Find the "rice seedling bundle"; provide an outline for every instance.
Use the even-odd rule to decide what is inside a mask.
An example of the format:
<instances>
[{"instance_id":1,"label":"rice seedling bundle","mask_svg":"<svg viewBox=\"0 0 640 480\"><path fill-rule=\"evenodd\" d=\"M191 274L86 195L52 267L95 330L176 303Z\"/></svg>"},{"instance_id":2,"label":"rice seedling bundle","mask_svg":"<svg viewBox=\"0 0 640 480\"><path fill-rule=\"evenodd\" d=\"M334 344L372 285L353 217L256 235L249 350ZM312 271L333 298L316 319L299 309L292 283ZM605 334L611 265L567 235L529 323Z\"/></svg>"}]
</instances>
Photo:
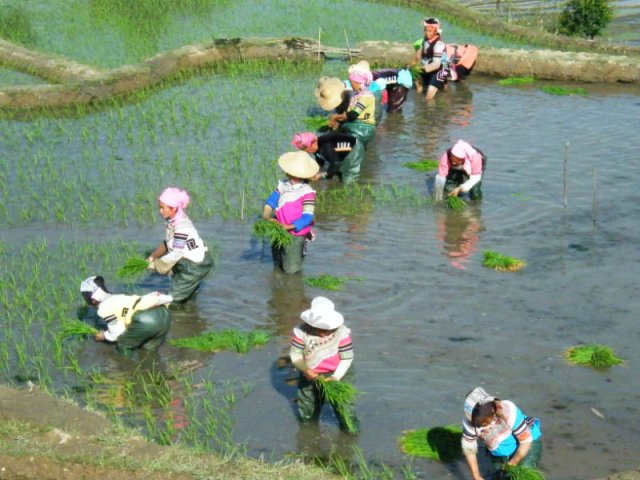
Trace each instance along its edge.
<instances>
[{"instance_id":1,"label":"rice seedling bundle","mask_svg":"<svg viewBox=\"0 0 640 480\"><path fill-rule=\"evenodd\" d=\"M409 168L419 171L430 171L438 168L439 161L434 159L425 159L418 162L406 162L404 165Z\"/></svg>"},{"instance_id":2,"label":"rice seedling bundle","mask_svg":"<svg viewBox=\"0 0 640 480\"><path fill-rule=\"evenodd\" d=\"M466 208L467 205L465 201L457 196L451 195L450 195L446 197L445 202L446 206L451 209L456 210L460 210Z\"/></svg>"},{"instance_id":3,"label":"rice seedling bundle","mask_svg":"<svg viewBox=\"0 0 640 480\"><path fill-rule=\"evenodd\" d=\"M618 358L610 347L604 345L594 344L590 344L586 345L580 345L572 347L566 350L563 356L571 363L579 365L587 365L596 368L606 368L624 363L622 359Z\"/></svg>"},{"instance_id":4,"label":"rice seedling bundle","mask_svg":"<svg viewBox=\"0 0 640 480\"><path fill-rule=\"evenodd\" d=\"M323 377L317 377L316 383L325 400L332 404L340 412L345 413L346 408L354 403L355 399L360 393L356 387L346 381L329 380ZM346 414L342 415L348 429L351 431L355 430L351 416Z\"/></svg>"},{"instance_id":5,"label":"rice seedling bundle","mask_svg":"<svg viewBox=\"0 0 640 480\"><path fill-rule=\"evenodd\" d=\"M325 131L329 129L328 118L323 116L313 116L304 118L304 123L306 128L312 131Z\"/></svg>"},{"instance_id":6,"label":"rice seedling bundle","mask_svg":"<svg viewBox=\"0 0 640 480\"><path fill-rule=\"evenodd\" d=\"M526 84L534 82L535 78L531 76L525 77L509 77L498 81L498 84L502 86L506 86Z\"/></svg>"},{"instance_id":7,"label":"rice seedling bundle","mask_svg":"<svg viewBox=\"0 0 640 480\"><path fill-rule=\"evenodd\" d=\"M62 339L74 336L95 335L99 331L95 328L82 321L74 319L75 320L67 320L63 321L61 329L58 334Z\"/></svg>"},{"instance_id":8,"label":"rice seedling bundle","mask_svg":"<svg viewBox=\"0 0 640 480\"><path fill-rule=\"evenodd\" d=\"M557 86L544 86L540 89L545 93L553 95L586 95L587 91L584 88L578 87L573 88Z\"/></svg>"},{"instance_id":9,"label":"rice seedling bundle","mask_svg":"<svg viewBox=\"0 0 640 480\"><path fill-rule=\"evenodd\" d=\"M135 277L145 272L148 266L147 260L137 257L129 257L122 266L116 273L116 277L120 279L130 278Z\"/></svg>"},{"instance_id":10,"label":"rice seedling bundle","mask_svg":"<svg viewBox=\"0 0 640 480\"><path fill-rule=\"evenodd\" d=\"M444 462L451 462L456 460L462 456L461 442L462 432L461 426L456 425L445 426L405 431L399 438L400 448L406 454Z\"/></svg>"},{"instance_id":11,"label":"rice seedling bundle","mask_svg":"<svg viewBox=\"0 0 640 480\"><path fill-rule=\"evenodd\" d=\"M252 347L266 344L270 338L269 334L261 331L245 332L234 330L221 330L223 331L210 332L197 336L180 338L171 340L170 344L175 346L210 352L224 350L234 350L240 353L246 353Z\"/></svg>"},{"instance_id":12,"label":"rice seedling bundle","mask_svg":"<svg viewBox=\"0 0 640 480\"><path fill-rule=\"evenodd\" d=\"M323 289L336 291L342 289L348 277L341 277L329 275L319 275L321 276L305 278L305 284L312 287L323 288Z\"/></svg>"},{"instance_id":13,"label":"rice seedling bundle","mask_svg":"<svg viewBox=\"0 0 640 480\"><path fill-rule=\"evenodd\" d=\"M523 261L514 257L506 256L494 251L484 251L483 266L494 269L501 272L508 271L517 271L524 267L527 264Z\"/></svg>"},{"instance_id":14,"label":"rice seedling bundle","mask_svg":"<svg viewBox=\"0 0 640 480\"><path fill-rule=\"evenodd\" d=\"M288 232L277 222L260 218L253 226L253 232L256 236L267 239L270 243L278 248L284 248L291 244L293 240L292 235Z\"/></svg>"},{"instance_id":15,"label":"rice seedling bundle","mask_svg":"<svg viewBox=\"0 0 640 480\"><path fill-rule=\"evenodd\" d=\"M512 465L506 464L502 467L503 469L500 478L506 480L545 480L545 477L539 470L529 467L517 465Z\"/></svg>"}]
</instances>

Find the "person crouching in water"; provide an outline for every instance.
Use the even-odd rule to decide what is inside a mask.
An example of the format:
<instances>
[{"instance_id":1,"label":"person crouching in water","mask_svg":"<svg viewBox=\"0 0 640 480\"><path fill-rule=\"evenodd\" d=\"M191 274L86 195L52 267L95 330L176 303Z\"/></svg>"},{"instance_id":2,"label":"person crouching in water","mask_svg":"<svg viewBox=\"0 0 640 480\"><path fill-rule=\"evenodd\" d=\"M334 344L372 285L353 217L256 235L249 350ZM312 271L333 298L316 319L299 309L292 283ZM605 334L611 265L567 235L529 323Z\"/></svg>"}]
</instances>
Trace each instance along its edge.
<instances>
[{"instance_id":1,"label":"person crouching in water","mask_svg":"<svg viewBox=\"0 0 640 480\"><path fill-rule=\"evenodd\" d=\"M280 223L282 227L292 235L292 242L286 246L279 246L272 244L273 261L275 266L288 274L295 274L302 270L304 257L306 253L306 242L314 239L311 228L314 223L314 216L316 193L314 189L309 185L308 180L316 176L319 171L319 164L307 153L302 151L286 153L279 157L278 164L288 177L279 181L276 188L267 199L263 208L263 218Z\"/></svg>"},{"instance_id":2,"label":"person crouching in water","mask_svg":"<svg viewBox=\"0 0 640 480\"><path fill-rule=\"evenodd\" d=\"M337 133L329 133L318 136L311 132L302 132L294 135L291 144L298 149L313 155L321 170L312 180L318 180L323 178L330 179L337 175L341 179L342 175L340 171L341 162L347 157L355 145L356 140L352 135Z\"/></svg>"},{"instance_id":3,"label":"person crouching in water","mask_svg":"<svg viewBox=\"0 0 640 480\"><path fill-rule=\"evenodd\" d=\"M441 201L444 195L457 196L467 193L473 201L482 197L481 183L486 164L486 157L479 149L462 140L458 140L454 145L443 153L439 160L438 173L435 180L435 201Z\"/></svg>"},{"instance_id":4,"label":"person crouching in water","mask_svg":"<svg viewBox=\"0 0 640 480\"><path fill-rule=\"evenodd\" d=\"M113 294L109 293L101 276L96 276L88 278L81 283L81 294L88 304L97 307L97 314L106 323L107 329L99 331L95 336L95 341L103 341L116 343L118 352L127 357L131 357L135 351L141 349L152 353L158 350L165 340L171 325L171 319L168 307L172 301L172 297L155 291L142 296L135 295Z\"/></svg>"},{"instance_id":5,"label":"person crouching in water","mask_svg":"<svg viewBox=\"0 0 640 480\"><path fill-rule=\"evenodd\" d=\"M149 263L149 269L154 270L161 274L167 274L171 276L171 283L169 293L175 303L182 303L188 300L198 289L204 279L212 270L214 263L211 255L190 219L184 211L190 201L190 197L186 191L178 188L170 187L163 191L158 200L160 213L166 222L166 230L165 241L156 248L147 259Z\"/></svg>"},{"instance_id":6,"label":"person crouching in water","mask_svg":"<svg viewBox=\"0 0 640 480\"><path fill-rule=\"evenodd\" d=\"M350 329L345 326L343 315L336 311L332 301L324 297L315 297L311 303L311 308L302 312L300 316L304 323L294 328L291 342L290 355L292 363L299 371L297 403L299 417L302 422L318 420L324 400L316 381L321 376L330 381L340 381L347 373L353 361L353 349ZM354 406L350 404L332 405L342 430L351 433L357 433L359 429Z\"/></svg>"}]
</instances>

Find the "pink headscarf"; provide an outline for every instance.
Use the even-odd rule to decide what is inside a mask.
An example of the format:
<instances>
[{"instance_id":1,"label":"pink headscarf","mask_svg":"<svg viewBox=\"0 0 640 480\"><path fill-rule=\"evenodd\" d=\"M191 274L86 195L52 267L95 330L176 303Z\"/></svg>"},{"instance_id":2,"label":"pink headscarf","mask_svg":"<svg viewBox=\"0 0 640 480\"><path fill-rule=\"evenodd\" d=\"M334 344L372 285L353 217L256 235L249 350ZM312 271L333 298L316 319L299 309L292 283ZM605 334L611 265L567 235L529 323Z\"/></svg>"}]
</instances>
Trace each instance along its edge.
<instances>
[{"instance_id":1,"label":"pink headscarf","mask_svg":"<svg viewBox=\"0 0 640 480\"><path fill-rule=\"evenodd\" d=\"M450 152L456 157L460 158L464 160L471 160L472 155L476 154L476 150L468 143L460 139L452 146Z\"/></svg>"},{"instance_id":2,"label":"pink headscarf","mask_svg":"<svg viewBox=\"0 0 640 480\"><path fill-rule=\"evenodd\" d=\"M183 210L187 207L190 201L190 197L186 191L182 189L174 187L167 187L161 194L158 199L161 202L169 207L178 209L174 218L173 219L174 221L185 215Z\"/></svg>"},{"instance_id":3,"label":"pink headscarf","mask_svg":"<svg viewBox=\"0 0 640 480\"><path fill-rule=\"evenodd\" d=\"M291 145L298 149L303 150L310 146L318 138L315 134L311 132L303 132L295 134L291 142Z\"/></svg>"},{"instance_id":4,"label":"pink headscarf","mask_svg":"<svg viewBox=\"0 0 640 480\"><path fill-rule=\"evenodd\" d=\"M373 74L369 71L365 71L357 69L352 69L348 74L348 78L351 82L355 82L367 86L373 81Z\"/></svg>"}]
</instances>

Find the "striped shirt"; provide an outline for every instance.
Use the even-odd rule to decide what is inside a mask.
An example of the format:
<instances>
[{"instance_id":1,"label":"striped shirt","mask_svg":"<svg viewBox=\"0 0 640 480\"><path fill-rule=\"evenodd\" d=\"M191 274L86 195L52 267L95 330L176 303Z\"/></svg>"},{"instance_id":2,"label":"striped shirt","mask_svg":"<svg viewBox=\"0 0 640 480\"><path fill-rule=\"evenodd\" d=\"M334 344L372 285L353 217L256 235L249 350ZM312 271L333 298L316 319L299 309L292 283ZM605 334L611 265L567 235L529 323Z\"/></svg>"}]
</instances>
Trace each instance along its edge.
<instances>
[{"instance_id":1,"label":"striped shirt","mask_svg":"<svg viewBox=\"0 0 640 480\"><path fill-rule=\"evenodd\" d=\"M294 328L291 343L291 356L302 354L305 366L312 369L316 373L332 373L337 369L341 361L349 361L353 359L353 347L350 329L343 325L334 332L326 336L322 337L313 334L311 329L308 325L304 324Z\"/></svg>"}]
</instances>

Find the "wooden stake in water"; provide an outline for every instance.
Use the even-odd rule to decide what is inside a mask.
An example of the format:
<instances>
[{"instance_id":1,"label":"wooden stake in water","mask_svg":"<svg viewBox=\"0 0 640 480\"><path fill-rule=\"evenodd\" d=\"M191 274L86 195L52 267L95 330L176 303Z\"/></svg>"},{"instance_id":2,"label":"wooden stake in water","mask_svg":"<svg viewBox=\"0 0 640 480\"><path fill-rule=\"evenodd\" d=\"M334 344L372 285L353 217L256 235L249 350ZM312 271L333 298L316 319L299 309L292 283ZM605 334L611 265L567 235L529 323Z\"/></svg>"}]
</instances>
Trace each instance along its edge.
<instances>
[{"instance_id":1,"label":"wooden stake in water","mask_svg":"<svg viewBox=\"0 0 640 480\"><path fill-rule=\"evenodd\" d=\"M349 58L350 62L352 62L352 56L350 47L347 33L345 28L344 33L346 41Z\"/></svg>"},{"instance_id":2,"label":"wooden stake in water","mask_svg":"<svg viewBox=\"0 0 640 480\"><path fill-rule=\"evenodd\" d=\"M245 197L245 193L243 189L242 193L241 202L241 212L240 219L243 220L244 218L244 213Z\"/></svg>"},{"instance_id":3,"label":"wooden stake in water","mask_svg":"<svg viewBox=\"0 0 640 480\"><path fill-rule=\"evenodd\" d=\"M318 43L318 55L317 59L319 63L320 62L321 52L321 27L319 28Z\"/></svg>"},{"instance_id":4,"label":"wooden stake in water","mask_svg":"<svg viewBox=\"0 0 640 480\"><path fill-rule=\"evenodd\" d=\"M567 168L569 152L570 142L566 142L565 149L564 163L563 176L563 186L564 206L566 209L567 205Z\"/></svg>"}]
</instances>

